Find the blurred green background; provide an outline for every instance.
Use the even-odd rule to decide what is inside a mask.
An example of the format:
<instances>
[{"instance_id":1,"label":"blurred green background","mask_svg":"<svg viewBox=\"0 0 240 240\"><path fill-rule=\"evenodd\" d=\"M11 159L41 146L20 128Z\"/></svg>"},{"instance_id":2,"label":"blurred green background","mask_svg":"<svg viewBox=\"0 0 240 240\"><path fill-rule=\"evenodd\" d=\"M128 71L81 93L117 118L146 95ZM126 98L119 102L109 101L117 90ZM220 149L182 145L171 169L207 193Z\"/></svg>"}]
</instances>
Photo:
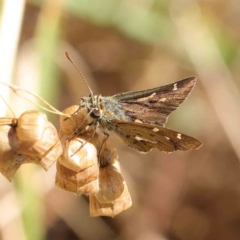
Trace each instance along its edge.
<instances>
[{"instance_id":1,"label":"blurred green background","mask_svg":"<svg viewBox=\"0 0 240 240\"><path fill-rule=\"evenodd\" d=\"M181 1L153 0L36 0L1 0L0 5L0 79L23 87L40 95L60 110L79 102L80 96L88 96L89 92L78 73L65 56L66 50L80 69L95 93L105 95L112 95L120 92L147 89L174 82L190 76L198 76L199 80L191 95L178 110L171 115L166 127L180 131L196 138L203 142L203 147L197 151L166 154L154 150L146 155L142 155L126 147L116 136L111 136L112 141L117 150L123 173L133 200L133 207L113 219L104 217L90 218L87 198L66 192L54 186L56 168L53 165L47 173L38 167L31 165L22 166L16 175L13 183L9 183L1 174L0 179L0 240L40 240L44 239L59 240L75 239L90 240L112 239L121 240L164 240L240 240L240 100L240 5L238 0L225 1L221 0L185 0ZM10 104L17 116L29 106L6 95ZM49 114L49 119L58 127L58 117ZM1 95L6 94L6 88L0 86Z\"/></svg>"}]
</instances>

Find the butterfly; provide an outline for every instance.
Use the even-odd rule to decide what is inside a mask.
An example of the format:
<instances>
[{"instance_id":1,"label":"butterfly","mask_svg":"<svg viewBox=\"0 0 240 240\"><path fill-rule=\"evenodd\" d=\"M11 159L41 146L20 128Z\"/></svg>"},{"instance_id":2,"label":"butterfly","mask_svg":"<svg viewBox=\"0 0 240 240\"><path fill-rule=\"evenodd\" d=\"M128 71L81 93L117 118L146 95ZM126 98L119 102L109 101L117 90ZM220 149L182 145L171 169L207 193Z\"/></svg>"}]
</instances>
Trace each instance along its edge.
<instances>
[{"instance_id":1,"label":"butterfly","mask_svg":"<svg viewBox=\"0 0 240 240\"><path fill-rule=\"evenodd\" d=\"M187 97L192 90L196 83L197 79L196 77L190 77L168 85L146 90L121 93L113 96L105 97L93 93L83 76L82 76L91 94L89 97L84 97L80 98L79 108L87 111L88 115L91 119L89 125L93 126L97 129L100 128L107 136L110 131L115 132L123 141L128 146L142 153L146 153L155 148L168 153L179 150L181 151L197 149L203 144L192 137L164 127L169 115L187 98ZM71 62L75 65L66 52L66 55Z\"/></svg>"},{"instance_id":2,"label":"butterfly","mask_svg":"<svg viewBox=\"0 0 240 240\"><path fill-rule=\"evenodd\" d=\"M95 125L106 132L113 131L130 147L144 153L149 152L152 148L156 148L164 152L172 152L178 150L190 150L199 148L202 144L201 142L187 135L165 128L165 124L170 114L184 101L191 91L195 84L197 79L194 76L168 85L147 90L132 92L121 93L110 97L103 97L100 95L91 94L90 97L84 97L80 99L80 108L86 108Z\"/></svg>"}]
</instances>

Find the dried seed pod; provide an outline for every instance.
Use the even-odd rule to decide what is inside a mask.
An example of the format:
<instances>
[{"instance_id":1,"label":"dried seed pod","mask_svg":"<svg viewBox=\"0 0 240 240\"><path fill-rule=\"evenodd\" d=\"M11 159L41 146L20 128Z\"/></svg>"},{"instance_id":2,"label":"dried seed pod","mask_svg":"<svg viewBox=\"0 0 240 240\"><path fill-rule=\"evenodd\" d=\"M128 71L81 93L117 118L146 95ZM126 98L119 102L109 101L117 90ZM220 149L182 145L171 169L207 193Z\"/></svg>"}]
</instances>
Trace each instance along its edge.
<instances>
[{"instance_id":1,"label":"dried seed pod","mask_svg":"<svg viewBox=\"0 0 240 240\"><path fill-rule=\"evenodd\" d=\"M81 133L81 131L87 130L85 129L92 120L91 119L88 115L87 109L79 108L79 105L73 105L63 110L63 113L66 114L71 115L71 117L60 116L60 125L61 131L68 135L72 134L73 133L78 129L78 132Z\"/></svg>"},{"instance_id":2,"label":"dried seed pod","mask_svg":"<svg viewBox=\"0 0 240 240\"><path fill-rule=\"evenodd\" d=\"M60 141L57 141L55 145L51 145L53 146L47 151L46 151L44 155L35 157L33 158L31 155L31 162L37 164L39 164L43 169L47 171L52 165L52 164L56 162L56 161L62 154L62 147ZM36 161L33 160L36 159Z\"/></svg>"},{"instance_id":3,"label":"dried seed pod","mask_svg":"<svg viewBox=\"0 0 240 240\"><path fill-rule=\"evenodd\" d=\"M117 199L122 193L124 189L124 179L121 173L120 165L118 161L118 157L116 153L116 149L112 148L106 144L102 147L102 151L99 155L100 169L99 175L100 189L98 193L96 195L97 200L101 203L114 203L115 199Z\"/></svg>"},{"instance_id":4,"label":"dried seed pod","mask_svg":"<svg viewBox=\"0 0 240 240\"><path fill-rule=\"evenodd\" d=\"M38 140L26 141L22 141L21 145L19 146L18 151L19 151L24 154L36 156L42 156L46 154L59 140L57 131L55 127L49 122L47 122L43 131L42 134L41 138L37 139Z\"/></svg>"},{"instance_id":5,"label":"dried seed pod","mask_svg":"<svg viewBox=\"0 0 240 240\"><path fill-rule=\"evenodd\" d=\"M99 203L103 204L108 203L112 203L112 204L121 196L123 191L124 191L124 179L120 171L120 167L118 161L117 161L112 165L113 164L104 167L100 167L99 176L99 192L95 194L95 196Z\"/></svg>"},{"instance_id":6,"label":"dried seed pod","mask_svg":"<svg viewBox=\"0 0 240 240\"><path fill-rule=\"evenodd\" d=\"M36 114L36 111L29 111L25 114L22 114L23 120L19 122L12 118L12 122L8 119L0 118L0 172L10 181L11 181L16 171L22 164L27 163L33 163L38 164L46 170L51 166L62 153L62 148L58 136L56 128L49 122L47 122L47 118L43 116L45 114ZM32 139L30 136L31 132L27 130L27 126L31 126L30 127L34 133ZM33 122L33 117L36 121L37 116L40 116L40 120ZM27 120L32 121L33 124L28 123ZM16 128L21 129L18 134ZM29 118L28 118L31 114L35 115ZM37 136L42 136L38 139L36 139ZM40 123L44 124L44 129L43 127ZM17 138L19 135L22 139ZM21 126L23 123L24 127ZM34 128L41 128L37 129Z\"/></svg>"},{"instance_id":7,"label":"dried seed pod","mask_svg":"<svg viewBox=\"0 0 240 240\"><path fill-rule=\"evenodd\" d=\"M15 130L12 126L6 125L1 125L0 128L0 172L10 181L12 181L14 175L17 170L21 165L22 164L27 163L31 161L28 156L24 155L19 152L17 152L17 150L22 141L21 141L17 138Z\"/></svg>"},{"instance_id":8,"label":"dried seed pod","mask_svg":"<svg viewBox=\"0 0 240 240\"><path fill-rule=\"evenodd\" d=\"M36 141L42 138L43 133L48 123L47 117L46 115L35 110L30 110L32 111L27 111L25 112L19 117L16 129L16 133L18 138L23 141Z\"/></svg>"},{"instance_id":9,"label":"dried seed pod","mask_svg":"<svg viewBox=\"0 0 240 240\"><path fill-rule=\"evenodd\" d=\"M62 149L58 136L56 128L49 122L45 123L45 128L40 139L33 141L22 141L20 145L17 150L19 153L27 155L31 159L30 162L37 164L41 166L46 170L53 164L62 153Z\"/></svg>"},{"instance_id":10,"label":"dried seed pod","mask_svg":"<svg viewBox=\"0 0 240 240\"><path fill-rule=\"evenodd\" d=\"M87 142L82 138L75 137L74 139L68 141L66 135L65 135L61 137L61 141L63 144L63 154L58 160L62 165L76 172L78 172L86 169L96 164L97 162L97 151L94 145L89 142Z\"/></svg>"},{"instance_id":11,"label":"dried seed pod","mask_svg":"<svg viewBox=\"0 0 240 240\"><path fill-rule=\"evenodd\" d=\"M63 154L58 158L56 180L56 185L64 189L65 190L81 194L92 194L98 192L99 188L99 184L98 180L99 170L97 155L97 150L93 144L84 140L89 138L88 135L85 135L68 140L68 135L64 134L62 130L60 130L60 137L63 148Z\"/></svg>"},{"instance_id":12,"label":"dried seed pod","mask_svg":"<svg viewBox=\"0 0 240 240\"><path fill-rule=\"evenodd\" d=\"M122 194L116 199L115 199L114 203L100 203L96 197L96 195L91 195L89 196L90 202L90 216L94 217L101 216L106 216L113 217L122 212L128 209L132 206L132 202L125 180L123 183L124 188Z\"/></svg>"},{"instance_id":13,"label":"dried seed pod","mask_svg":"<svg viewBox=\"0 0 240 240\"><path fill-rule=\"evenodd\" d=\"M58 137L58 134L56 128L49 122L48 121L45 125L45 129L43 131L42 137L36 141L22 141L21 145L18 148L18 152L19 152L28 156L29 156L30 160L29 162L33 163L38 164L46 170L57 160L60 155L62 155L62 147Z\"/></svg>"},{"instance_id":14,"label":"dried seed pod","mask_svg":"<svg viewBox=\"0 0 240 240\"><path fill-rule=\"evenodd\" d=\"M122 212L126 210L132 206L132 202L131 197L128 190L127 185L121 173L120 165L117 158L116 150L105 143L102 147L99 156L100 167L99 178L99 191L94 195L90 195L90 216L109 216L113 217Z\"/></svg>"},{"instance_id":15,"label":"dried seed pod","mask_svg":"<svg viewBox=\"0 0 240 240\"><path fill-rule=\"evenodd\" d=\"M69 169L57 162L57 171L56 178L55 182L57 186L67 191L68 191L80 194L93 194L99 191L99 185L98 178L99 170L97 162L96 163L96 164L82 171L78 172L72 171L74 170Z\"/></svg>"}]
</instances>

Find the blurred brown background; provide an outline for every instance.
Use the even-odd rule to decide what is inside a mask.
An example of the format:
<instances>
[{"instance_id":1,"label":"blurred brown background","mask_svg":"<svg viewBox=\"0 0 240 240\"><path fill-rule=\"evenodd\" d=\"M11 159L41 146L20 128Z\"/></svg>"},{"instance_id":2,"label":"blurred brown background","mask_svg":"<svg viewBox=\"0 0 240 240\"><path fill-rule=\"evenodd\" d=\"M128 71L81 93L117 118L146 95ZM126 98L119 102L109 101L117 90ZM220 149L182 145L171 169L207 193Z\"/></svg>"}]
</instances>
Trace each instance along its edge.
<instances>
[{"instance_id":1,"label":"blurred brown background","mask_svg":"<svg viewBox=\"0 0 240 240\"><path fill-rule=\"evenodd\" d=\"M11 82L39 94L60 110L78 103L80 96L88 96L89 92L76 70L66 58L64 52L68 51L70 55L82 72L95 93L105 95L112 95L120 92L146 89L161 86L191 76L198 76L199 80L193 92L187 100L169 119L167 127L192 136L203 142L203 147L197 151L166 154L154 150L144 156L126 147L113 133L110 140L116 147L124 176L127 182L133 201L133 207L113 219L104 217L90 218L87 197L73 195L54 186L55 165L46 173L39 167L30 165L22 166L18 172L13 183L9 183L4 177L0 175L0 240L16 239L87 240L110 239L123 240L127 239L150 240L234 240L240 239L240 107L239 79L240 75L240 1L194 0L175 1L157 0L70 0L22 1L7 0L1 1L0 64L0 81ZM9 103L17 114L26 109L26 103L20 104L7 95L6 88L1 86L1 94L9 99ZM58 127L58 117L49 114L49 118Z\"/></svg>"}]
</instances>

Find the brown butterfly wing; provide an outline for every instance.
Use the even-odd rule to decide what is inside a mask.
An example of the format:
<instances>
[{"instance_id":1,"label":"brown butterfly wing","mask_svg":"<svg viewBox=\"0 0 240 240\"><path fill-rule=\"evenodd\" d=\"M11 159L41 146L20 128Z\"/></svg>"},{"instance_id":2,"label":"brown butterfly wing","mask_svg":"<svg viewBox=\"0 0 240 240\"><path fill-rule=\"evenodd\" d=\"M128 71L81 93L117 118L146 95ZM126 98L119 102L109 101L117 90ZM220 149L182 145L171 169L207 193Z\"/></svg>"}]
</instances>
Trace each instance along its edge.
<instances>
[{"instance_id":1,"label":"brown butterfly wing","mask_svg":"<svg viewBox=\"0 0 240 240\"><path fill-rule=\"evenodd\" d=\"M119 108L117 112L122 112L122 118L118 118L126 121L136 121L144 123L157 125L162 126L166 123L167 119L171 112L175 110L186 98L189 94L195 85L197 78L195 77L191 77L165 86L142 91L130 92L119 94L112 97L111 102L117 105L115 108Z\"/></svg>"},{"instance_id":2,"label":"brown butterfly wing","mask_svg":"<svg viewBox=\"0 0 240 240\"><path fill-rule=\"evenodd\" d=\"M191 150L199 148L203 144L195 139L191 137L181 133L169 129L154 125L146 124L135 123L122 121L118 121L115 126L117 127L114 130L120 137L128 146L137 150L140 152L146 153L150 151L151 149L156 148L163 152L167 152L168 153L179 150L182 151Z\"/></svg>"}]
</instances>

